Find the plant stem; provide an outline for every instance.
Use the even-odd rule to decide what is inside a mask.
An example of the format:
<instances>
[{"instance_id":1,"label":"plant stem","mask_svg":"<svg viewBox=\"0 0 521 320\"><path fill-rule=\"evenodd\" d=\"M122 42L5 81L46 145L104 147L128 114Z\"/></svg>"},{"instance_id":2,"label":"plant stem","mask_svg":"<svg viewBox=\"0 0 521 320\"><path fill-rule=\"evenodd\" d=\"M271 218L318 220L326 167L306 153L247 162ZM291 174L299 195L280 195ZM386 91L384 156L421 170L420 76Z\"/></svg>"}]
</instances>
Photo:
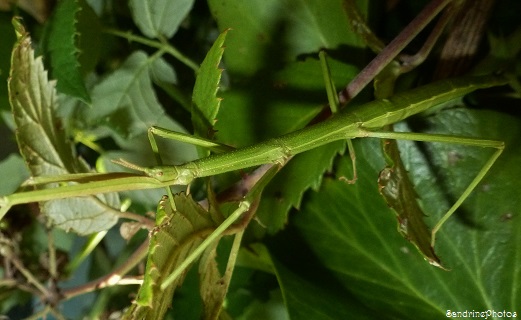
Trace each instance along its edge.
<instances>
[{"instance_id":1,"label":"plant stem","mask_svg":"<svg viewBox=\"0 0 521 320\"><path fill-rule=\"evenodd\" d=\"M90 292L94 290L111 286L118 284L123 280L123 276L127 273L136 265L147 255L149 247L149 243L148 238L129 258L127 261L117 268L112 272L100 278L80 286L68 289L66 289L62 292L65 300L75 297L75 296Z\"/></svg>"},{"instance_id":2,"label":"plant stem","mask_svg":"<svg viewBox=\"0 0 521 320\"><path fill-rule=\"evenodd\" d=\"M399 35L395 38L368 64L349 84L346 88L339 93L339 100L341 104L347 103L354 97L402 51L434 18L439 12L451 2L451 0L432 0L409 24Z\"/></svg>"},{"instance_id":3,"label":"plant stem","mask_svg":"<svg viewBox=\"0 0 521 320\"><path fill-rule=\"evenodd\" d=\"M197 72L199 66L189 58L172 46L165 41L158 42L144 37L138 36L129 32L124 32L114 29L104 29L105 33L113 35L124 38L131 42L132 41L136 42L152 47L160 49L168 53L190 68Z\"/></svg>"},{"instance_id":4,"label":"plant stem","mask_svg":"<svg viewBox=\"0 0 521 320\"><path fill-rule=\"evenodd\" d=\"M400 70L402 74L410 71L419 65L424 62L439 38L443 32L446 26L451 19L454 15L455 11L450 8L445 11L438 21L427 39L420 50L416 54L412 55L407 55L403 54L399 55L399 59L402 63Z\"/></svg>"},{"instance_id":5,"label":"plant stem","mask_svg":"<svg viewBox=\"0 0 521 320\"><path fill-rule=\"evenodd\" d=\"M56 258L56 249L54 241L54 236L52 232L52 229L48 228L47 229L48 244L49 258L48 256L49 261L49 265L48 270L51 277L51 281L54 281L54 279L58 279L57 263Z\"/></svg>"},{"instance_id":6,"label":"plant stem","mask_svg":"<svg viewBox=\"0 0 521 320\"><path fill-rule=\"evenodd\" d=\"M9 244L2 244L1 247L2 254L4 258L10 261L15 267L26 279L28 283L32 283L37 290L46 298L49 294L47 289L29 270L25 268L22 261L18 258L11 248Z\"/></svg>"}]
</instances>

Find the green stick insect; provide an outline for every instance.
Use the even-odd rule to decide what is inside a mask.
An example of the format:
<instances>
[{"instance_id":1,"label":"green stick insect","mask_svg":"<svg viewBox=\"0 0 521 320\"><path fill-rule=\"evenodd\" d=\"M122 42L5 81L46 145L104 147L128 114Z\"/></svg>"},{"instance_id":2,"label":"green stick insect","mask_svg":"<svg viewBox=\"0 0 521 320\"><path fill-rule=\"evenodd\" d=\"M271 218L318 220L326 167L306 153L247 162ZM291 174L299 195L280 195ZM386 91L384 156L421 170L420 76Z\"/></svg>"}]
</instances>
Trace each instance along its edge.
<instances>
[{"instance_id":1,"label":"green stick insect","mask_svg":"<svg viewBox=\"0 0 521 320\"><path fill-rule=\"evenodd\" d=\"M154 134L201 145L222 152L203 158L178 165L163 165L152 167L140 167L121 159L113 161L123 166L142 172L138 174L128 173L112 173L100 174L92 173L37 177L28 181L24 186L36 186L59 182L75 182L75 184L62 184L54 188L19 192L0 198L0 220L11 207L19 204L132 190L152 189L166 187L173 185L188 185L195 179L266 164L282 166L295 155L335 141L369 137L376 138L409 140L460 144L485 148L492 148L496 150L468 186L463 193L432 230L432 245L434 245L436 233L445 222L469 196L493 165L504 149L504 143L500 141L486 140L476 138L402 132L404 133L383 131L380 128L405 120L414 115L467 94L477 89L507 84L506 78L499 76L470 76L441 81L395 95L388 99L375 100L352 110L347 110L339 113L328 120L286 135L246 147L233 150L211 141L172 133L155 127L150 129L150 137ZM203 250L250 207L251 198L245 198L237 210L226 219L189 259L173 272L161 286L166 288ZM158 152L155 140L151 138L152 148Z\"/></svg>"},{"instance_id":2,"label":"green stick insect","mask_svg":"<svg viewBox=\"0 0 521 320\"><path fill-rule=\"evenodd\" d=\"M288 159L295 155L335 141L365 137L451 143L497 149L453 206L443 217L433 230L433 236L444 223L470 194L490 169L503 150L505 144L500 141L442 135L378 131L381 127L401 121L435 106L457 98L481 88L485 88L507 84L507 80L500 76L477 76L457 78L426 85L394 96L388 99L378 100L366 104L354 111L343 112L325 121L289 134L253 145L224 153L213 155L179 165L169 166L141 167L130 164L123 160L115 160L116 163L141 171L145 175L111 173L105 174L84 174L39 178L27 183L31 185L36 185L64 181L75 181L79 184L60 186L56 188L21 192L2 197L0 201L0 219L13 205L71 197L83 196L122 191L159 188L174 185L188 185L195 179L271 163L283 166Z\"/></svg>"}]
</instances>

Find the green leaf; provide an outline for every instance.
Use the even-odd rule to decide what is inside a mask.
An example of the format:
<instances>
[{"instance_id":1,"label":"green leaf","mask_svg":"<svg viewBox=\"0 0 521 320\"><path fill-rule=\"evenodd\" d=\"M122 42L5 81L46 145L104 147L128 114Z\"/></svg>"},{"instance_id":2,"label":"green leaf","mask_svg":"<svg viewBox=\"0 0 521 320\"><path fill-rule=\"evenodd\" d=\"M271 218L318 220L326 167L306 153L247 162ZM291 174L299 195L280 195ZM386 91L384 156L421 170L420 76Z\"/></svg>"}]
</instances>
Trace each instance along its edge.
<instances>
[{"instance_id":1,"label":"green leaf","mask_svg":"<svg viewBox=\"0 0 521 320\"><path fill-rule=\"evenodd\" d=\"M116 209L120 207L119 197L117 193L107 193L89 197L80 197L63 199L44 202L41 208L52 221L53 225L66 231L73 231L80 235L85 235L110 229L117 222L118 218Z\"/></svg>"},{"instance_id":2,"label":"green leaf","mask_svg":"<svg viewBox=\"0 0 521 320\"><path fill-rule=\"evenodd\" d=\"M52 75L57 81L57 88L60 92L77 97L87 103L91 101L84 83L78 58L80 51L77 45L79 36L77 26L78 22L77 17L82 9L78 1L74 0L72 1L60 1L57 6L52 18L47 26L48 43L46 49L49 55L52 67ZM94 29L98 20L92 19L91 23Z\"/></svg>"},{"instance_id":3,"label":"green leaf","mask_svg":"<svg viewBox=\"0 0 521 320\"><path fill-rule=\"evenodd\" d=\"M345 288L338 284L337 280L330 276L329 272L320 265L315 263L315 258L303 249L295 253L295 246L291 246L288 241L293 241L293 238L277 237L277 243L272 245L271 256L284 297L285 305L290 319L312 319L316 320L325 319L374 319L378 317L352 297L351 293ZM302 264L302 258L308 258L306 263ZM288 256L287 249L291 250L292 254ZM293 259L299 254L299 259Z\"/></svg>"},{"instance_id":4,"label":"green leaf","mask_svg":"<svg viewBox=\"0 0 521 320\"><path fill-rule=\"evenodd\" d=\"M200 259L199 268L200 283L199 288L200 294L203 304L203 318L208 319L217 319L223 307L227 293L231 274L225 274L222 269L226 269L226 259L222 259L238 253L230 253L230 245L224 245L229 243L228 239L221 239L220 241L215 243L207 249ZM219 269L220 264L224 265ZM218 250L218 245L221 250Z\"/></svg>"},{"instance_id":5,"label":"green leaf","mask_svg":"<svg viewBox=\"0 0 521 320\"><path fill-rule=\"evenodd\" d=\"M27 178L29 178L27 169L24 162L19 155L12 154L0 162L0 176L4 177L9 176L16 177L13 179L6 179L0 186L0 194L4 195L13 193Z\"/></svg>"},{"instance_id":6,"label":"green leaf","mask_svg":"<svg viewBox=\"0 0 521 320\"><path fill-rule=\"evenodd\" d=\"M285 226L287 222L287 214L290 209L294 207L298 209L305 191L310 188L317 190L321 184L323 172L331 170L333 162L334 156L341 152L345 149L345 142L335 142L315 149L296 156L274 177L273 181L264 192L262 201L259 207L258 216L263 225L267 227L268 232L273 233L277 232Z\"/></svg>"},{"instance_id":7,"label":"green leaf","mask_svg":"<svg viewBox=\"0 0 521 320\"><path fill-rule=\"evenodd\" d=\"M211 215L198 204L189 196L182 194L173 196L177 211L173 211L166 196L159 202L156 218L156 227L152 232L150 243L144 282L140 288L137 298L125 315L124 319L162 319L165 313L170 306L175 289L183 282L182 276L178 278L164 290L159 287L163 282L205 238L221 221L213 221L215 216ZM214 247L206 249L212 251Z\"/></svg>"},{"instance_id":8,"label":"green leaf","mask_svg":"<svg viewBox=\"0 0 521 320\"><path fill-rule=\"evenodd\" d=\"M311 282L325 290L334 282L337 292L345 291L343 304L354 303L364 306L350 316L357 318L367 318L375 314L385 314L388 319L416 319L419 313L423 319L441 319L448 310L456 311L475 310L516 311L521 307L519 293L521 288L520 233L520 217L521 200L518 195L520 184L521 169L518 164L521 159L521 149L516 142L521 132L521 123L512 117L489 111L471 111L464 109L450 109L427 119L424 125L428 132L481 137L504 140L507 148L483 182L465 202L463 206L443 227L437 237L437 250L449 272L427 264L411 244L407 243L396 231L394 216L378 193L376 180L384 163L377 140L356 140L359 179L355 185L349 185L331 178L326 178L319 193L312 193L299 212L294 216L295 232L286 231L283 239L276 238L271 251L298 252L306 251L306 255L292 255L291 264L284 263L286 268L296 265L312 265L316 271ZM491 154L493 150L437 143L419 145L411 142L400 143L402 157L421 199L422 206L429 215L428 224L432 226L459 196ZM310 292L291 283L291 279L280 279L286 300L296 305L288 305L288 309L297 308ZM333 306L325 301L318 300L308 308L332 316L341 305ZM350 161L342 157L338 164L338 175L351 173ZM288 244L279 250L280 243Z\"/></svg>"},{"instance_id":9,"label":"green leaf","mask_svg":"<svg viewBox=\"0 0 521 320\"><path fill-rule=\"evenodd\" d=\"M89 4L84 0L79 0L80 10L77 15L77 24L75 25L78 34L77 38L78 56L78 61L80 65L82 75L87 75L94 70L100 59L102 45L101 38L102 28L100 19Z\"/></svg>"},{"instance_id":10,"label":"green leaf","mask_svg":"<svg viewBox=\"0 0 521 320\"><path fill-rule=\"evenodd\" d=\"M151 38L159 38L163 36L170 38L174 35L181 24L193 6L194 0L178 0L174 1L164 0L149 1L131 0L130 5L131 10L134 21L144 35Z\"/></svg>"},{"instance_id":11,"label":"green leaf","mask_svg":"<svg viewBox=\"0 0 521 320\"><path fill-rule=\"evenodd\" d=\"M219 87L222 71L219 67L224 50L224 43L228 30L225 30L216 40L207 54L198 72L193 92L192 117L192 121L194 128L195 135L205 138L213 139L214 127L221 100L216 95Z\"/></svg>"},{"instance_id":12,"label":"green leaf","mask_svg":"<svg viewBox=\"0 0 521 320\"><path fill-rule=\"evenodd\" d=\"M313 119L321 109L321 103L327 101L319 60L309 58L304 61L289 64L285 69L261 80L267 83L258 86L252 81L251 85L223 92L223 100L219 120L216 125L219 140L229 145L242 146L297 130L303 127ZM286 222L289 208L298 207L305 189L319 187L323 172L330 169L333 157L345 147L340 141L294 157L276 176L264 192L258 213L260 219L270 232L277 232ZM347 83L346 75L356 74L356 68L330 58L332 75L336 83Z\"/></svg>"},{"instance_id":13,"label":"green leaf","mask_svg":"<svg viewBox=\"0 0 521 320\"><path fill-rule=\"evenodd\" d=\"M318 54L319 49L329 49L333 51L341 46L364 47L358 36L350 32L349 23L343 11L342 1L291 1L252 1L246 2L224 1L209 1L210 8L221 30L228 28L234 29L227 37L224 59L226 71L232 80L230 88L222 93L223 100L216 125L218 141L233 146L244 146L303 128L318 114L327 100ZM288 210L292 207L298 207L303 194L308 188L320 185L322 173L331 168L331 159L344 148L341 143L293 158L266 189L258 213L263 224L272 232L279 230L285 223ZM350 63L363 64L363 55L356 53L349 57L350 64L330 58L332 76L336 84L346 84L358 71L358 67Z\"/></svg>"},{"instance_id":14,"label":"green leaf","mask_svg":"<svg viewBox=\"0 0 521 320\"><path fill-rule=\"evenodd\" d=\"M90 126L95 127L103 124L124 138L130 138L146 132L150 126L155 125L161 126L171 129L178 127L165 113L157 98L152 86L151 77L152 69L156 75L159 67L168 65L161 61L158 55L150 56L141 51L136 51L129 56L122 66L94 87L92 94L92 107L88 109L82 109L80 118Z\"/></svg>"},{"instance_id":15,"label":"green leaf","mask_svg":"<svg viewBox=\"0 0 521 320\"><path fill-rule=\"evenodd\" d=\"M250 76L269 65L277 67L280 62L293 61L298 55L316 52L320 49L335 49L342 45L362 46L358 37L351 33L349 23L343 9L343 1L339 0L328 1L316 0L301 1L297 0L282 1L274 0L252 0L247 2L227 0L210 0L209 4L211 11L221 30L230 28L234 30L230 35L227 41L227 50L225 58L226 67L229 72L242 76ZM353 56L353 60L358 59Z\"/></svg>"},{"instance_id":16,"label":"green leaf","mask_svg":"<svg viewBox=\"0 0 521 320\"><path fill-rule=\"evenodd\" d=\"M160 83L177 84L177 75L175 71L172 66L167 63L164 59L160 58L160 59L155 60L152 64L150 72L151 72L151 76L152 80L156 83Z\"/></svg>"},{"instance_id":17,"label":"green leaf","mask_svg":"<svg viewBox=\"0 0 521 320\"><path fill-rule=\"evenodd\" d=\"M38 177L72 173L81 173L89 171L87 165L77 157L55 113L57 108L56 91L53 82L48 81L47 73L44 69L41 56L35 59L30 37L18 20L12 20L19 40L13 48L9 86L10 101L17 128L16 137L20 151L32 176ZM108 195L97 197L87 197L75 200L55 200L47 202L41 207L43 212L60 227L66 230L71 230L81 234L85 234L110 229L117 221L117 216L112 207L119 208L119 201L117 195ZM68 205L72 203L77 206L73 209Z\"/></svg>"}]
</instances>

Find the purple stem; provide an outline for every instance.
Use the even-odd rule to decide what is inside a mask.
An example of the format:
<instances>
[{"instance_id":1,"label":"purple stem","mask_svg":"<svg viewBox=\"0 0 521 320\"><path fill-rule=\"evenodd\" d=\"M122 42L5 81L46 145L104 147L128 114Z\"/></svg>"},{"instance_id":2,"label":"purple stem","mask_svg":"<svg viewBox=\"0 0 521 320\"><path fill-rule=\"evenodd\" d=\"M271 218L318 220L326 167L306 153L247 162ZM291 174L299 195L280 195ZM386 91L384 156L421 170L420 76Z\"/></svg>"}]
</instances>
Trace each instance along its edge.
<instances>
[{"instance_id":1,"label":"purple stem","mask_svg":"<svg viewBox=\"0 0 521 320\"><path fill-rule=\"evenodd\" d=\"M441 10L449 4L452 0L432 0L407 26L404 30L385 47L359 74L350 82L346 88L339 93L339 102L343 104L347 103L354 97L399 54L437 15Z\"/></svg>"}]
</instances>

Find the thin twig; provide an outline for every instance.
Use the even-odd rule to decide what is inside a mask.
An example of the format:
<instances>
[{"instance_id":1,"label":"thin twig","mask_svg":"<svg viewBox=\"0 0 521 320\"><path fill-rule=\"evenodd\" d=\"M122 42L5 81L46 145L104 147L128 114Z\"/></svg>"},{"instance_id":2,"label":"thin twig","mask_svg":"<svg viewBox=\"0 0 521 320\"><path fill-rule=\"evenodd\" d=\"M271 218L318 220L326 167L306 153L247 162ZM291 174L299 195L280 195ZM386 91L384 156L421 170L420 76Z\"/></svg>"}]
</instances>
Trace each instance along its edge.
<instances>
[{"instance_id":1,"label":"thin twig","mask_svg":"<svg viewBox=\"0 0 521 320\"><path fill-rule=\"evenodd\" d=\"M405 73L410 71L425 61L425 60L432 50L438 39L439 39L448 23L454 15L456 11L451 4L451 8L447 8L443 13L420 50L416 54L412 55L400 54L398 57L401 63L400 73Z\"/></svg>"},{"instance_id":2,"label":"thin twig","mask_svg":"<svg viewBox=\"0 0 521 320\"><path fill-rule=\"evenodd\" d=\"M361 71L349 84L346 88L339 93L339 100L341 104L345 104L358 94L361 90L393 60L437 15L437 14L451 2L451 0L432 0L402 31L399 35L395 38Z\"/></svg>"},{"instance_id":3,"label":"thin twig","mask_svg":"<svg viewBox=\"0 0 521 320\"><path fill-rule=\"evenodd\" d=\"M98 289L116 285L123 281L123 276L138 264L147 255L149 246L149 241L148 238L123 264L110 273L100 278L80 286L64 290L62 293L65 301L76 296L90 292ZM125 280L124 283L126 284L129 282Z\"/></svg>"},{"instance_id":4,"label":"thin twig","mask_svg":"<svg viewBox=\"0 0 521 320\"><path fill-rule=\"evenodd\" d=\"M199 68L199 66L189 58L183 54L164 40L160 42L148 39L144 37L138 36L129 32L124 32L114 29L104 29L105 33L113 35L127 39L128 41L132 41L136 42L152 47L156 48L161 49L168 53L187 66L196 72Z\"/></svg>"}]
</instances>

